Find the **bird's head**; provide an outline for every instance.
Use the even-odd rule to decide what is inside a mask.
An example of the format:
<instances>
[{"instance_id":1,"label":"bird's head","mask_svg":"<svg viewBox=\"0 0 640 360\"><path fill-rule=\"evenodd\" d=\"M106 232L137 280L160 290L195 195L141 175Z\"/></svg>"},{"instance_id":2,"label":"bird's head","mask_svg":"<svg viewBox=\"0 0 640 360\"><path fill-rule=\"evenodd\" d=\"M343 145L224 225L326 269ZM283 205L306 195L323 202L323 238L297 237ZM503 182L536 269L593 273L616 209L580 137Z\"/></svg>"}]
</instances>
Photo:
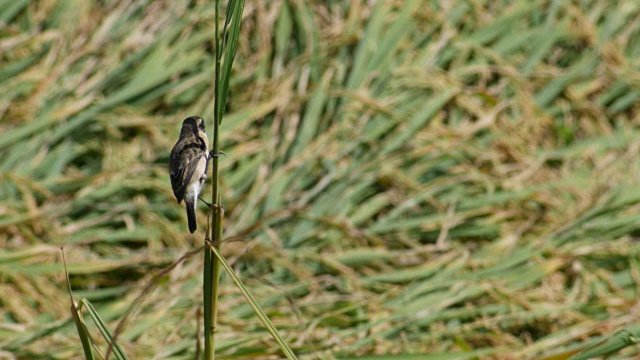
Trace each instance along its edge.
<instances>
[{"instance_id":1,"label":"bird's head","mask_svg":"<svg viewBox=\"0 0 640 360\"><path fill-rule=\"evenodd\" d=\"M197 135L199 131L205 132L205 125L204 121L201 117L197 116L191 116L183 120L181 131L181 136L190 133Z\"/></svg>"}]
</instances>

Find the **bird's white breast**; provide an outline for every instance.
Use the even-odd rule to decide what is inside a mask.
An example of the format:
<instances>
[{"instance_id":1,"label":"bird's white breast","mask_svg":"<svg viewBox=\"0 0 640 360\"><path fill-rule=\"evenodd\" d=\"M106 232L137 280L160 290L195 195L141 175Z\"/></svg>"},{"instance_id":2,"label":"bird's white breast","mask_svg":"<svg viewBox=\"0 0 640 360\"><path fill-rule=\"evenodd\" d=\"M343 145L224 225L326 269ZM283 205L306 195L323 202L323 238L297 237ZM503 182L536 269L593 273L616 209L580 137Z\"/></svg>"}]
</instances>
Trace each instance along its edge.
<instances>
[{"instance_id":1,"label":"bird's white breast","mask_svg":"<svg viewBox=\"0 0 640 360\"><path fill-rule=\"evenodd\" d=\"M206 157L201 157L193 174L185 190L185 197L193 202L197 202L197 198L201 191L205 180L206 180L205 167L206 169Z\"/></svg>"}]
</instances>

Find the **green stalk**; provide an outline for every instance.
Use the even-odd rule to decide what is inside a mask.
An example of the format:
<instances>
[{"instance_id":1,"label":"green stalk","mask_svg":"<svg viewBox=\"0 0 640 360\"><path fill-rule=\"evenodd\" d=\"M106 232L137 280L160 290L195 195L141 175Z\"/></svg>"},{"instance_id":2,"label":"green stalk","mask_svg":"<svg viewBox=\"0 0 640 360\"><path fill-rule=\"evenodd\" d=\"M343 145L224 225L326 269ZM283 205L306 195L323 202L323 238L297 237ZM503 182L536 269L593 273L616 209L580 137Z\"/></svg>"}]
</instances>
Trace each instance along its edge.
<instances>
[{"instance_id":1,"label":"green stalk","mask_svg":"<svg viewBox=\"0 0 640 360\"><path fill-rule=\"evenodd\" d=\"M205 350L203 355L205 360L210 360L214 358L213 351L213 347L212 316L211 317L212 303L211 301L212 297L212 268L213 270L211 251L205 246L204 253L204 269L203 292L204 314L204 337ZM209 241L209 236L207 233L205 241Z\"/></svg>"},{"instance_id":2,"label":"green stalk","mask_svg":"<svg viewBox=\"0 0 640 360\"><path fill-rule=\"evenodd\" d=\"M75 325L79 335L85 356L86 360L94 360L95 358L92 350L92 346L88 330L85 323L80 310L76 302L72 300L71 310Z\"/></svg>"},{"instance_id":3,"label":"green stalk","mask_svg":"<svg viewBox=\"0 0 640 360\"><path fill-rule=\"evenodd\" d=\"M212 157L212 199L211 203L214 204L211 231L210 235L206 236L205 241L210 240L213 245L216 249L220 248L222 229L221 219L222 217L222 210L218 188L219 156L219 126L220 122L219 113L219 93L220 65L221 53L218 29L219 19L219 0L215 0L215 20L214 33L215 55L216 59L215 63L214 104L214 117ZM213 360L215 356L215 335L217 323L217 312L219 292L220 264L218 260L213 254L209 246L205 246L205 259L203 292L204 300L205 345L204 360Z\"/></svg>"},{"instance_id":4,"label":"green stalk","mask_svg":"<svg viewBox=\"0 0 640 360\"><path fill-rule=\"evenodd\" d=\"M71 311L81 342L85 356L86 360L94 360L95 357L92 350L92 345L89 333L81 313L80 307L82 304L78 305L78 304L73 298L73 296L64 254L64 250L61 246L61 249L66 279L70 300L71 307Z\"/></svg>"},{"instance_id":5,"label":"green stalk","mask_svg":"<svg viewBox=\"0 0 640 360\"><path fill-rule=\"evenodd\" d=\"M219 36L219 0L215 0L215 26L214 30L215 60L214 109L214 118L212 156L212 198L213 210L211 232L205 236L205 241L210 241L213 249L220 250L223 230L222 226L223 212L219 190L219 128L224 112L228 92L231 69L237 48L244 4L244 0L230 0L227 5L226 17L223 27L222 37ZM205 323L205 360L213 360L215 348L215 335L217 323L217 313L219 289L219 282L221 271L220 261L214 256L210 247L206 246L205 253L204 283ZM224 67L221 72L222 53L225 49L225 58ZM227 31L231 23L231 30L227 41Z\"/></svg>"}]
</instances>

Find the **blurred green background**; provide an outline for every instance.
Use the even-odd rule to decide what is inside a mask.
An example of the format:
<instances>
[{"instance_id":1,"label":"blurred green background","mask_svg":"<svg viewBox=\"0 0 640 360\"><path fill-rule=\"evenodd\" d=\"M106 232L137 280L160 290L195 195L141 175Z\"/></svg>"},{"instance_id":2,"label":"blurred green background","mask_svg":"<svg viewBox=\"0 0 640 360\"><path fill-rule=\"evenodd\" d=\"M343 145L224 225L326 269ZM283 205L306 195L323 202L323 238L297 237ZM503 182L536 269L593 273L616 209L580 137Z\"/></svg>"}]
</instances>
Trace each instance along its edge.
<instances>
[{"instance_id":1,"label":"blurred green background","mask_svg":"<svg viewBox=\"0 0 640 360\"><path fill-rule=\"evenodd\" d=\"M447 1L329 1L277 0L247 1L225 118L221 127L222 199L226 212L223 252L295 352L303 359L361 358L370 359L566 359L589 346L594 355L612 351L611 360L640 356L635 336L640 336L639 292L640 176L640 2L595 0ZM60 249L64 245L74 296L88 298L112 330L140 294L145 294L118 339L131 359L193 359L200 325L202 254L187 257L147 289L152 277L203 242L207 208L200 205L198 233L188 234L184 209L174 201L168 174L168 156L184 117L196 114L206 118L210 135L213 110L213 1L141 0L0 0L0 359L78 359L83 352L71 318ZM217 353L222 358L280 358L277 347L231 281L223 275Z\"/></svg>"}]
</instances>

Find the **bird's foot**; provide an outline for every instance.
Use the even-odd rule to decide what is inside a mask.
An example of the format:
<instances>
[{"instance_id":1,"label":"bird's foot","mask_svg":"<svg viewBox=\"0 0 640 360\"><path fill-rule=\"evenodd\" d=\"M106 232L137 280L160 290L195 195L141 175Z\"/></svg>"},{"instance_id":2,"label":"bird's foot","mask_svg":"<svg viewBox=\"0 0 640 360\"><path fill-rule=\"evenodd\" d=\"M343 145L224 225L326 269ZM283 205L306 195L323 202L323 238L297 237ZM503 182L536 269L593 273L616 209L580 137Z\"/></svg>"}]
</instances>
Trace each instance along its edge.
<instances>
[{"instance_id":1,"label":"bird's foot","mask_svg":"<svg viewBox=\"0 0 640 360\"><path fill-rule=\"evenodd\" d=\"M214 203L210 203L206 201L199 196L198 195L198 199L199 199L210 208L213 209L217 208L220 206Z\"/></svg>"},{"instance_id":2,"label":"bird's foot","mask_svg":"<svg viewBox=\"0 0 640 360\"><path fill-rule=\"evenodd\" d=\"M227 156L226 155L226 153L222 151L218 151L217 155L212 149L209 153L209 158L218 157L221 155Z\"/></svg>"}]
</instances>

